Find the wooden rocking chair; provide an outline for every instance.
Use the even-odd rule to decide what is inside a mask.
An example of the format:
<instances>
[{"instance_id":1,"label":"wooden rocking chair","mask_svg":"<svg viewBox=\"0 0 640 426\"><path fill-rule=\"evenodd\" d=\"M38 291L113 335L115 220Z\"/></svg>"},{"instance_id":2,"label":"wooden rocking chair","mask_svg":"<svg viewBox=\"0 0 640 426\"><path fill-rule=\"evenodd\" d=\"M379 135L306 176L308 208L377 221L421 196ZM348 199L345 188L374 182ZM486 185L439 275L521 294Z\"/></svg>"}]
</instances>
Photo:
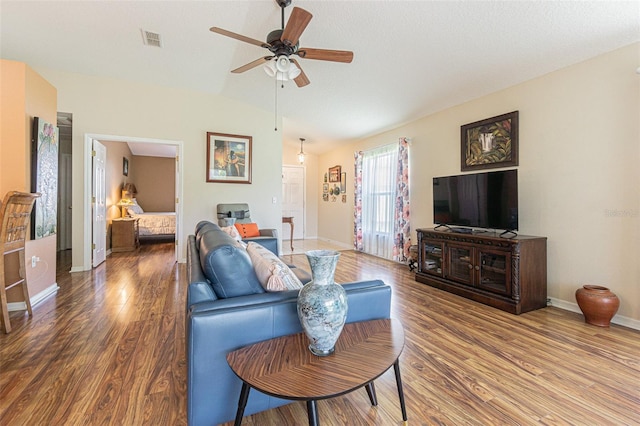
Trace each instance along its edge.
<instances>
[{"instance_id":1,"label":"wooden rocking chair","mask_svg":"<svg viewBox=\"0 0 640 426\"><path fill-rule=\"evenodd\" d=\"M9 333L11 329L8 311L6 291L22 283L23 296L29 316L33 315L28 290L25 267L25 242L28 232L31 213L35 199L41 195L35 192L35 194L10 191L6 195L0 207L0 253L2 257L0 261L0 305L2 321L4 325L5 333ZM5 262L18 258L18 280L9 283L5 274Z\"/></svg>"}]
</instances>

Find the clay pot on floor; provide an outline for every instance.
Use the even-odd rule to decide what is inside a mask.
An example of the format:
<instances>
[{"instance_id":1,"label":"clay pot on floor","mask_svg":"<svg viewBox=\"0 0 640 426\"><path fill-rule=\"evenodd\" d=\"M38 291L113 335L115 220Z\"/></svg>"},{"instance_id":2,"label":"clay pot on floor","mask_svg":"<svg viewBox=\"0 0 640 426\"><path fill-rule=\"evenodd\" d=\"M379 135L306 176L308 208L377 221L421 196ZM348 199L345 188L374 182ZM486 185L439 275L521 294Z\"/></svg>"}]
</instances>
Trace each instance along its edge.
<instances>
[{"instance_id":1,"label":"clay pot on floor","mask_svg":"<svg viewBox=\"0 0 640 426\"><path fill-rule=\"evenodd\" d=\"M586 285L578 289L575 294L577 302L584 315L586 323L597 326L604 327L609 327L612 318L618 310L620 302L617 296L606 287L594 285Z\"/></svg>"}]
</instances>

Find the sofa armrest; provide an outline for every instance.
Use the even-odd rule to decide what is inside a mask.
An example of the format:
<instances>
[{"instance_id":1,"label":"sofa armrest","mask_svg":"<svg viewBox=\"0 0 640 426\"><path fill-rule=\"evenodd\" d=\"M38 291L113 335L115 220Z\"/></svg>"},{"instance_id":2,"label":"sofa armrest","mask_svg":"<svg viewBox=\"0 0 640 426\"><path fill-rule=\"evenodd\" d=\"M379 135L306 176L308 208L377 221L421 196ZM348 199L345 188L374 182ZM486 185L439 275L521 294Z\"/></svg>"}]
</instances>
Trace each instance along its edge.
<instances>
[{"instance_id":1,"label":"sofa armrest","mask_svg":"<svg viewBox=\"0 0 640 426\"><path fill-rule=\"evenodd\" d=\"M187 416L189 425L198 425L223 423L234 419L241 387L241 382L226 363L226 356L229 352L248 345L273 338L297 333L302 331L297 314L297 290L261 295L249 295L236 298L259 303L242 303L239 299L232 305L232 299L228 299L202 303L192 307L187 317ZM344 284L349 304L347 323L390 317L391 288L378 280L348 284ZM254 391L250 395L245 411L245 416L291 402ZM276 295L274 300L265 301L272 294Z\"/></svg>"},{"instance_id":2,"label":"sofa armrest","mask_svg":"<svg viewBox=\"0 0 640 426\"><path fill-rule=\"evenodd\" d=\"M201 267L199 258L195 249L196 239L193 235L189 235L187 243L187 277L188 285L186 306L189 307L195 303L199 303L205 301L215 301L217 298L210 283L204 274Z\"/></svg>"},{"instance_id":3,"label":"sofa armrest","mask_svg":"<svg viewBox=\"0 0 640 426\"><path fill-rule=\"evenodd\" d=\"M271 229L261 229L259 230L260 234L260 236L277 238L278 235L277 230L278 229L274 229L270 228Z\"/></svg>"}]
</instances>

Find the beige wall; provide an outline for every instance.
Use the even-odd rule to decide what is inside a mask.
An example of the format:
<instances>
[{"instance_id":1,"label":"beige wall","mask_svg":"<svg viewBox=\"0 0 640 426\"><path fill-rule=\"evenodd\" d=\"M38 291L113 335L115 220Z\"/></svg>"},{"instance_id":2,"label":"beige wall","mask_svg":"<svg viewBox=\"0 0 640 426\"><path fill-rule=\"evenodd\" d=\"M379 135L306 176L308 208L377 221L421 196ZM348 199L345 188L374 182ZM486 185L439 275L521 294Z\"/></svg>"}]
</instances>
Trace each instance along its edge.
<instances>
[{"instance_id":1,"label":"beige wall","mask_svg":"<svg viewBox=\"0 0 640 426\"><path fill-rule=\"evenodd\" d=\"M318 184L317 180L318 158L316 155L306 153L305 160L303 165L305 172L305 224L304 235L306 239L310 239L317 238L318 234L318 222L317 218L318 206ZM297 155L300 151L299 147L283 145L283 165L290 165L299 166Z\"/></svg>"},{"instance_id":2,"label":"beige wall","mask_svg":"<svg viewBox=\"0 0 640 426\"><path fill-rule=\"evenodd\" d=\"M55 88L29 67L22 63L0 59L0 95L1 101L0 130L0 198L12 190L30 192L31 182L30 176L31 140L33 117L39 117L51 123L56 123L57 105L57 94ZM28 240L25 246L26 268L30 297L34 299L56 287L56 235L36 240ZM20 288L14 288L8 294L9 301L22 301ZM38 256L40 260L35 267L31 267L31 256Z\"/></svg>"},{"instance_id":3,"label":"beige wall","mask_svg":"<svg viewBox=\"0 0 640 426\"><path fill-rule=\"evenodd\" d=\"M105 167L106 195L106 217L109 224L112 219L121 217L122 213L121 208L116 205L120 201L123 185L128 178L123 175L123 157L129 160L129 167L130 169L129 176L131 176L131 163L132 155L127 143L118 142L100 141L106 148L107 153ZM110 246L109 242L106 246Z\"/></svg>"},{"instance_id":4,"label":"beige wall","mask_svg":"<svg viewBox=\"0 0 640 426\"><path fill-rule=\"evenodd\" d=\"M318 210L318 225L320 238L353 247L353 232L354 188L353 184L354 170L354 151L356 150L354 145L346 145L345 147L322 156L320 160L317 177L320 189L318 196L319 201ZM342 203L342 194L334 199L330 195L328 201L322 201L322 184L324 181L324 174L328 173L328 169L337 165L341 166L342 172L346 173L346 203ZM337 183L328 182L329 186L332 187Z\"/></svg>"},{"instance_id":5,"label":"beige wall","mask_svg":"<svg viewBox=\"0 0 640 426\"><path fill-rule=\"evenodd\" d=\"M171 212L175 211L175 158L171 158L140 156L133 156L130 166L130 177L129 181L136 185L138 202L144 211L153 212Z\"/></svg>"},{"instance_id":6,"label":"beige wall","mask_svg":"<svg viewBox=\"0 0 640 426\"><path fill-rule=\"evenodd\" d=\"M20 62L0 60L0 104L1 108L0 121L0 197L4 197L9 190L29 190L30 184L29 174L30 168L30 127L31 119L26 113L26 65Z\"/></svg>"},{"instance_id":7,"label":"beige wall","mask_svg":"<svg viewBox=\"0 0 640 426\"><path fill-rule=\"evenodd\" d=\"M252 218L265 227L279 228L281 220L281 180L282 148L281 133L273 130L273 111L261 110L224 97L204 93L153 86L120 80L89 76L46 69L38 69L57 89L59 109L73 114L73 267L80 269L89 262L84 256L84 229L82 225L85 216L84 195L84 134L100 134L183 142L184 154L181 160L184 176L182 184L184 191L182 203L185 234L191 233L199 220L215 220L215 208L218 203L249 202L252 206ZM206 131L253 136L253 184L243 184L207 183L205 179ZM179 260L185 260L186 235L178 246ZM271 197L277 197L274 205Z\"/></svg>"},{"instance_id":8,"label":"beige wall","mask_svg":"<svg viewBox=\"0 0 640 426\"><path fill-rule=\"evenodd\" d=\"M412 229L433 226L431 177L460 173L460 125L516 110L520 112L519 210L520 234L548 236L548 294L554 303L570 308L575 308L574 291L584 284L597 284L609 287L620 297L619 321L637 327L640 319L640 171L640 77L635 71L640 64L640 43L626 47L473 101L437 113L323 156L319 160L319 173L336 164L353 164L353 152L397 141L402 135L411 138L410 167ZM336 224L351 222L352 208L321 204L319 208L319 235L352 243L344 225L336 232ZM349 183L349 194L354 191Z\"/></svg>"}]
</instances>

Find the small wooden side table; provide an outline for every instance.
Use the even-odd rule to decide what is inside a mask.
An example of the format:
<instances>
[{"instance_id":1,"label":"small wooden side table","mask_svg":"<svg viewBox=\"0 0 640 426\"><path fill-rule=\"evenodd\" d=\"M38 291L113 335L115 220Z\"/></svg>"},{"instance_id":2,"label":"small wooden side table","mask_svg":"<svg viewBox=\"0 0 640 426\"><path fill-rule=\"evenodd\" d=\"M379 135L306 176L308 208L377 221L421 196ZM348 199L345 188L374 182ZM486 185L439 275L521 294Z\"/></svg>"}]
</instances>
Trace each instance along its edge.
<instances>
[{"instance_id":1,"label":"small wooden side table","mask_svg":"<svg viewBox=\"0 0 640 426\"><path fill-rule=\"evenodd\" d=\"M291 232L290 233L290 239L291 249L293 252L294 248L293 244L294 224L294 220L293 222L294 217L282 217L282 223L289 223Z\"/></svg>"},{"instance_id":2,"label":"small wooden side table","mask_svg":"<svg viewBox=\"0 0 640 426\"><path fill-rule=\"evenodd\" d=\"M227 355L228 364L243 382L235 422L236 426L241 424L251 387L274 397L295 400L303 400L307 402L308 419L311 426L318 426L318 418L316 401L342 395L365 386L372 404L378 405L373 381L393 366L394 368L403 421L407 420L399 363L399 357L404 346L404 331L399 321L392 319L383 319L346 324L336 345L335 352L331 355L324 357L315 356L308 349L308 338L302 333L268 340L239 349Z\"/></svg>"},{"instance_id":3,"label":"small wooden side table","mask_svg":"<svg viewBox=\"0 0 640 426\"><path fill-rule=\"evenodd\" d=\"M111 235L111 252L122 252L133 251L139 247L139 243L138 218L121 218L112 220Z\"/></svg>"}]
</instances>

